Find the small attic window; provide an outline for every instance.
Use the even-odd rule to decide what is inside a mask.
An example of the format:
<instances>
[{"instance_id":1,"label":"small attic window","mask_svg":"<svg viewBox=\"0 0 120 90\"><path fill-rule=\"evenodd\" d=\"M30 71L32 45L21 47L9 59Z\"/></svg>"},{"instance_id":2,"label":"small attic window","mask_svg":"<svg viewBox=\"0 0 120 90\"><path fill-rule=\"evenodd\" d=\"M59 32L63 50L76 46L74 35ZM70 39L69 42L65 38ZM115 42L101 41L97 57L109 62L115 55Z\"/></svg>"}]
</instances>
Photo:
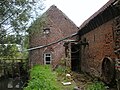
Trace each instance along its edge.
<instances>
[{"instance_id":1,"label":"small attic window","mask_svg":"<svg viewBox=\"0 0 120 90\"><path fill-rule=\"evenodd\" d=\"M44 28L43 31L44 34L46 35L50 33L50 28Z\"/></svg>"},{"instance_id":2,"label":"small attic window","mask_svg":"<svg viewBox=\"0 0 120 90\"><path fill-rule=\"evenodd\" d=\"M66 16L65 19L66 20L67 20Z\"/></svg>"}]
</instances>

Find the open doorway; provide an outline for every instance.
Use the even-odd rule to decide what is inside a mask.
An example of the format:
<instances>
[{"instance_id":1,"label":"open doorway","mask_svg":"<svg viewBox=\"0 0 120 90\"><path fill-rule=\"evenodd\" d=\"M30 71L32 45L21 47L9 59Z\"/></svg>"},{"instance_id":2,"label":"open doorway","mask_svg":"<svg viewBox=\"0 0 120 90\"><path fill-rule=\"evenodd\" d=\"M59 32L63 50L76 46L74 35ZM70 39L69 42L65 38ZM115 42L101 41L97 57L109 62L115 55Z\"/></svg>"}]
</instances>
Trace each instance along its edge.
<instances>
[{"instance_id":1,"label":"open doorway","mask_svg":"<svg viewBox=\"0 0 120 90\"><path fill-rule=\"evenodd\" d=\"M74 71L79 72L80 70L80 48L78 44L73 44L75 43L71 44L71 70Z\"/></svg>"}]
</instances>

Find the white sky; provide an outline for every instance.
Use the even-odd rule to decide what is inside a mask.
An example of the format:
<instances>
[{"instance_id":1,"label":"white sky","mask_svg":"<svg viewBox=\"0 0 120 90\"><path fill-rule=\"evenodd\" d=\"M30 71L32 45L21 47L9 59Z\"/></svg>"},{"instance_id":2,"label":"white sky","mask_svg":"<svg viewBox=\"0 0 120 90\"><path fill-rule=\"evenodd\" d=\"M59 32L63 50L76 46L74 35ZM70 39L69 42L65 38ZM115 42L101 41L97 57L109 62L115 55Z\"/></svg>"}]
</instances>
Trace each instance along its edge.
<instances>
[{"instance_id":1,"label":"white sky","mask_svg":"<svg viewBox=\"0 0 120 90\"><path fill-rule=\"evenodd\" d=\"M46 8L45 10L49 8L50 6L54 4L55 5L64 13L78 26L79 26L87 19L93 14L106 3L110 0L46 0L45 5L46 3Z\"/></svg>"}]
</instances>

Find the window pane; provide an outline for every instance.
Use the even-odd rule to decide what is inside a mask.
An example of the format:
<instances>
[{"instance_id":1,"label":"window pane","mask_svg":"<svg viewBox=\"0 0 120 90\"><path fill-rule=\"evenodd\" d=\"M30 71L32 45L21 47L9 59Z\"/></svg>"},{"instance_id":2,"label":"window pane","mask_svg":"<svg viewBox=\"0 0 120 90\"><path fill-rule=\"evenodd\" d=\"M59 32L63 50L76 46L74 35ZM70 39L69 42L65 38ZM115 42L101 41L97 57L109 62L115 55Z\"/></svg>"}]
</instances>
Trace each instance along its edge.
<instances>
[{"instance_id":1,"label":"window pane","mask_svg":"<svg viewBox=\"0 0 120 90\"><path fill-rule=\"evenodd\" d=\"M46 61L50 61L50 57L46 57Z\"/></svg>"},{"instance_id":2,"label":"window pane","mask_svg":"<svg viewBox=\"0 0 120 90\"><path fill-rule=\"evenodd\" d=\"M50 62L46 62L46 64L50 64Z\"/></svg>"},{"instance_id":3,"label":"window pane","mask_svg":"<svg viewBox=\"0 0 120 90\"><path fill-rule=\"evenodd\" d=\"M52 57L50 53L45 53L44 56L44 64L51 64L51 61Z\"/></svg>"},{"instance_id":4,"label":"window pane","mask_svg":"<svg viewBox=\"0 0 120 90\"><path fill-rule=\"evenodd\" d=\"M46 56L50 56L50 54L46 54Z\"/></svg>"}]
</instances>

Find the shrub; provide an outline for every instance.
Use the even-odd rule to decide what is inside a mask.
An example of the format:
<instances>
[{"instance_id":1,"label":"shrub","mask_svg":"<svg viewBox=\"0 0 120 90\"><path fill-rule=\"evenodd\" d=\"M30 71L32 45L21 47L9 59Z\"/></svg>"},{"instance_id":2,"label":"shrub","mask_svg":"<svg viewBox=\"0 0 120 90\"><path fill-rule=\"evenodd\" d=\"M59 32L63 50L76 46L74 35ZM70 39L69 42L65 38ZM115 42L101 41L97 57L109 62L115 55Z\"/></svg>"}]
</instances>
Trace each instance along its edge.
<instances>
[{"instance_id":1,"label":"shrub","mask_svg":"<svg viewBox=\"0 0 120 90\"><path fill-rule=\"evenodd\" d=\"M55 73L53 73L50 67L50 66L37 65L33 67L30 71L30 79L27 87L24 88L24 90L59 90L58 85L57 87L57 82L56 78L57 78Z\"/></svg>"},{"instance_id":2,"label":"shrub","mask_svg":"<svg viewBox=\"0 0 120 90\"><path fill-rule=\"evenodd\" d=\"M70 73L71 72L70 68L67 68L69 67L59 65L56 69L55 71L57 72L58 76L61 75L65 75L66 73Z\"/></svg>"},{"instance_id":3,"label":"shrub","mask_svg":"<svg viewBox=\"0 0 120 90\"><path fill-rule=\"evenodd\" d=\"M100 82L95 82L93 83L89 85L88 85L86 90L106 90L105 87L104 83Z\"/></svg>"}]
</instances>

